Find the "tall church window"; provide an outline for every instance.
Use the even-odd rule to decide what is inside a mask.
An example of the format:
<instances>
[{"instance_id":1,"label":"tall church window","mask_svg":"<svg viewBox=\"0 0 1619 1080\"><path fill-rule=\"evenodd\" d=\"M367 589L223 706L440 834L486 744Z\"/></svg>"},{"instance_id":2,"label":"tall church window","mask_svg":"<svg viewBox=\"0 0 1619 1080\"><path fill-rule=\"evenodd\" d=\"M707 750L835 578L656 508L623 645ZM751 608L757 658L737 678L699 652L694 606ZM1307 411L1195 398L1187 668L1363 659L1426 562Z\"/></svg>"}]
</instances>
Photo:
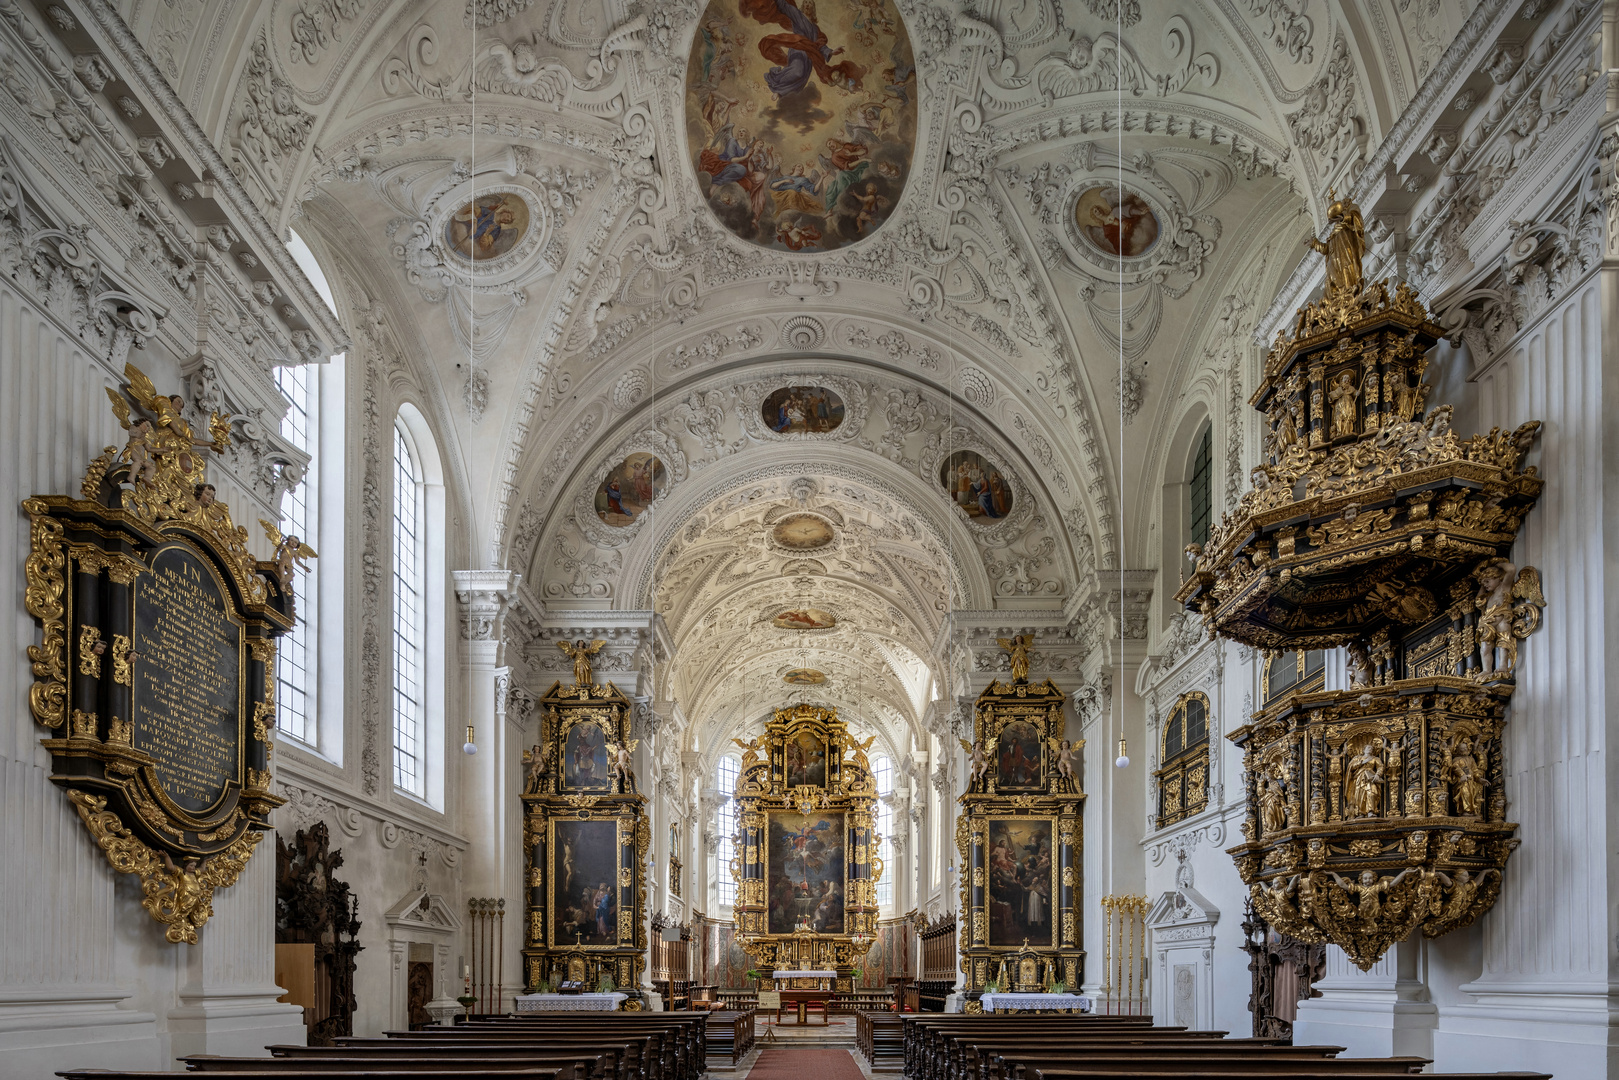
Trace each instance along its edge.
<instances>
[{"instance_id":1,"label":"tall church window","mask_svg":"<svg viewBox=\"0 0 1619 1080\"><path fill-rule=\"evenodd\" d=\"M875 786L878 799L876 807L876 830L880 836L878 855L884 866L883 876L876 884L876 902L880 911L890 911L893 903L893 881L899 870L893 859L894 846L891 837L894 824L894 814L888 798L894 792L894 772L892 760L886 756L879 756L873 764Z\"/></svg>"},{"instance_id":2,"label":"tall church window","mask_svg":"<svg viewBox=\"0 0 1619 1080\"><path fill-rule=\"evenodd\" d=\"M322 648L323 643L344 641L344 585L345 355L338 352L322 362L276 367L273 378L288 405L279 425L282 438L309 458L299 483L282 497L279 526L285 534L297 536L322 555L295 578L297 622L293 630L278 641L276 667L277 731L293 746L321 754L341 764L343 749L341 702L344 698L344 651L339 647ZM292 230L285 248L334 314L337 307L329 283L311 248Z\"/></svg>"},{"instance_id":3,"label":"tall church window","mask_svg":"<svg viewBox=\"0 0 1619 1080\"><path fill-rule=\"evenodd\" d=\"M717 827L718 839L715 876L718 904L722 909L734 906L737 886L731 872L731 862L735 855L733 836L736 826L734 798L726 798L717 812ZM739 763L735 757L723 757L718 761L716 786L722 796L734 796L739 772Z\"/></svg>"},{"instance_id":4,"label":"tall church window","mask_svg":"<svg viewBox=\"0 0 1619 1080\"><path fill-rule=\"evenodd\" d=\"M1209 700L1203 693L1194 691L1181 696L1173 706L1163 728L1160 767L1156 774L1159 795L1158 828L1164 828L1201 811L1207 806L1209 759Z\"/></svg>"},{"instance_id":5,"label":"tall church window","mask_svg":"<svg viewBox=\"0 0 1619 1080\"><path fill-rule=\"evenodd\" d=\"M314 573L305 573L297 583L298 624L279 640L276 668L277 728L281 733L306 744L315 743L316 672L314 663L319 605L318 580ZM318 542L317 501L311 496L318 472L313 425L316 409L316 381L307 365L279 366L275 372L276 384L289 404L281 424L281 434L293 447L311 456L302 481L283 497L281 531L313 543Z\"/></svg>"},{"instance_id":6,"label":"tall church window","mask_svg":"<svg viewBox=\"0 0 1619 1080\"><path fill-rule=\"evenodd\" d=\"M394 784L398 789L425 798L426 771L424 762L426 687L424 652L426 633L425 535L426 528L422 470L408 434L401 425L394 426L393 599L393 681Z\"/></svg>"},{"instance_id":7,"label":"tall church window","mask_svg":"<svg viewBox=\"0 0 1619 1080\"><path fill-rule=\"evenodd\" d=\"M1192 542L1206 546L1209 537L1212 509L1212 426L1206 424L1197 442L1189 481L1190 501L1189 531Z\"/></svg>"}]
</instances>

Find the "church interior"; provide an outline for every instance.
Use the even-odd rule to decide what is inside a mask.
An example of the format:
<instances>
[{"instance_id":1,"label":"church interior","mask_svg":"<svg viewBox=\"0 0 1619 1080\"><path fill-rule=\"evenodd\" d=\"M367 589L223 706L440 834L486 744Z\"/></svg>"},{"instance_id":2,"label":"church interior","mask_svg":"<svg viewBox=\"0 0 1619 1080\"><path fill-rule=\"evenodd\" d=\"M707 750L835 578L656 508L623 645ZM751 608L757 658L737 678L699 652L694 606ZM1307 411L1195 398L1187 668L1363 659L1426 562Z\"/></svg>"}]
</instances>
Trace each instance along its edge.
<instances>
[{"instance_id":1,"label":"church interior","mask_svg":"<svg viewBox=\"0 0 1619 1080\"><path fill-rule=\"evenodd\" d=\"M14 716L0 750L0 1076L22 1080L228 1070L245 1076L609 1080L1136 1077L1410 1075L1619 1078L1619 795L1607 764L1606 655L1619 664L1619 610L1605 596L1619 373L1619 9L1577 0L0 0L0 501L13 616L0 623L0 684Z\"/></svg>"}]
</instances>

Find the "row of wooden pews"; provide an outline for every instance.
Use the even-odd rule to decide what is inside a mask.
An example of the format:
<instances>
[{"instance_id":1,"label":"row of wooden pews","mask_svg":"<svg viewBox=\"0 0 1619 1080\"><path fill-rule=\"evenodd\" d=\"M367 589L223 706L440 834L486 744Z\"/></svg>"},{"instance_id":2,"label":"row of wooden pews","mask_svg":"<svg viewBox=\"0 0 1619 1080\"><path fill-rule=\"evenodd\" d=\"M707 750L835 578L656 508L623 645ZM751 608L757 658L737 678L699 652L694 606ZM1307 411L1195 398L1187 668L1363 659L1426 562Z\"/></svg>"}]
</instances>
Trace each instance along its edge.
<instances>
[{"instance_id":1,"label":"row of wooden pews","mask_svg":"<svg viewBox=\"0 0 1619 1080\"><path fill-rule=\"evenodd\" d=\"M1329 1080L1400 1077L1421 1073L1430 1060L1421 1057L1341 1058L1339 1046L1294 1046L1277 1039L1225 1038L1224 1032L1152 1026L1150 1017L1064 1015L863 1014L857 1027L857 1044L874 1070L901 1065L908 1080L1231 1080L1235 1078L1285 1077L1291 1080ZM1546 1073L1431 1073L1454 1080L1551 1080Z\"/></svg>"},{"instance_id":2,"label":"row of wooden pews","mask_svg":"<svg viewBox=\"0 0 1619 1080\"><path fill-rule=\"evenodd\" d=\"M345 1037L328 1047L285 1045L269 1046L270 1058L193 1055L181 1059L188 1071L227 1074L234 1080L701 1080L708 1066L710 1032L718 1032L734 1062L752 1046L753 1014L692 1012L658 1013L563 1013L485 1018L449 1027L387 1032L382 1037ZM90 1069L59 1072L67 1080L172 1080L174 1073ZM739 1052L733 1048L737 1042L747 1043Z\"/></svg>"}]
</instances>

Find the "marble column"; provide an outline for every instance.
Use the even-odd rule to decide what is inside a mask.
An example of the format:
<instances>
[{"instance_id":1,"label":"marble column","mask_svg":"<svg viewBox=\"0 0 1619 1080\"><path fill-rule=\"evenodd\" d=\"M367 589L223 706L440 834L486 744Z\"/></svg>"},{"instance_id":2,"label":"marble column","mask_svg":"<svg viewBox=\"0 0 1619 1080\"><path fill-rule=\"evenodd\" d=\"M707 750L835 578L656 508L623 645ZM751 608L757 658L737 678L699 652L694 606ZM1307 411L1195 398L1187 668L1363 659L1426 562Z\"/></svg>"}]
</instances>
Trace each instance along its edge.
<instances>
[{"instance_id":1,"label":"marble column","mask_svg":"<svg viewBox=\"0 0 1619 1080\"><path fill-rule=\"evenodd\" d=\"M460 832L470 840L463 865L463 897L521 897L523 861L521 848L522 734L505 721L505 704L498 691L508 683L509 671L504 665L504 622L522 575L510 571L453 571L454 588L461 607L460 655L464 701L461 709L450 708L448 745L461 748L468 724L473 725L477 749L473 756L451 750L447 770L459 769L459 799L454 811ZM503 1002L522 990L521 925L514 923L502 941L504 979Z\"/></svg>"}]
</instances>

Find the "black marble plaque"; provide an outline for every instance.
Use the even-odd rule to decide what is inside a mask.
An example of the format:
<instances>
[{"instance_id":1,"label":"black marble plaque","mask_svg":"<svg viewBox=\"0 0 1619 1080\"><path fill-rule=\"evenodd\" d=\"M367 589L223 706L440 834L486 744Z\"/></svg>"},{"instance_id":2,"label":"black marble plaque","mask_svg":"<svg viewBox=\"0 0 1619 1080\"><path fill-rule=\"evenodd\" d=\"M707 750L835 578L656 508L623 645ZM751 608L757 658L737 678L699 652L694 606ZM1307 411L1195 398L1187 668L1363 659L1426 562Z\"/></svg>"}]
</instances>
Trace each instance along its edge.
<instances>
[{"instance_id":1,"label":"black marble plaque","mask_svg":"<svg viewBox=\"0 0 1619 1080\"><path fill-rule=\"evenodd\" d=\"M181 809L201 816L220 801L229 782L240 782L243 708L243 635L225 586L209 562L182 545L161 548L152 558L150 573L141 575L136 584L133 683L133 745L152 756L163 792Z\"/></svg>"}]
</instances>

